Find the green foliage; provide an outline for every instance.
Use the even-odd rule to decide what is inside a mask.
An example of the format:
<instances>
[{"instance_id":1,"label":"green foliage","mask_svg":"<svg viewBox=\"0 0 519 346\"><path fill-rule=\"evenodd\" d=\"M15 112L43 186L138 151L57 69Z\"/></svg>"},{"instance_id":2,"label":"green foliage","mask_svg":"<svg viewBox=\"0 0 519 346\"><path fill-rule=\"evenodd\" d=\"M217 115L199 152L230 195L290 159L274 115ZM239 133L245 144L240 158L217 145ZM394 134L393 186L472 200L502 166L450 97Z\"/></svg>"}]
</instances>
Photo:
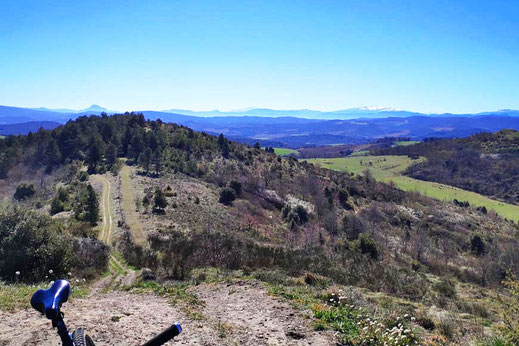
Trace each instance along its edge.
<instances>
[{"instance_id":1,"label":"green foliage","mask_svg":"<svg viewBox=\"0 0 519 346\"><path fill-rule=\"evenodd\" d=\"M480 235L474 235L471 239L470 243L471 251L477 256L481 256L485 254L486 252L486 247L484 242Z\"/></svg>"},{"instance_id":2,"label":"green foliage","mask_svg":"<svg viewBox=\"0 0 519 346\"><path fill-rule=\"evenodd\" d=\"M142 202L142 204L146 211L148 209L151 202L150 199L147 194L143 197Z\"/></svg>"},{"instance_id":3,"label":"green foliage","mask_svg":"<svg viewBox=\"0 0 519 346\"><path fill-rule=\"evenodd\" d=\"M99 219L100 215L99 206L99 202L97 194L91 185L87 184L88 185L82 185L76 199L77 199L75 203L74 214L77 220L88 222L92 225L96 225Z\"/></svg>"},{"instance_id":4,"label":"green foliage","mask_svg":"<svg viewBox=\"0 0 519 346\"><path fill-rule=\"evenodd\" d=\"M0 206L0 279L10 281L17 279L29 282L45 280L50 275L48 271L52 270L52 277L64 276L74 265L76 258L72 246L72 241L63 231L60 225L44 214L8 205L5 203ZM20 275L14 275L18 271Z\"/></svg>"},{"instance_id":5,"label":"green foliage","mask_svg":"<svg viewBox=\"0 0 519 346\"><path fill-rule=\"evenodd\" d=\"M232 203L236 198L235 190L231 188L227 187L220 190L219 198L219 202L226 205L231 205Z\"/></svg>"},{"instance_id":6,"label":"green foliage","mask_svg":"<svg viewBox=\"0 0 519 346\"><path fill-rule=\"evenodd\" d=\"M511 301L505 305L505 312L503 316L505 323L503 327L502 326L502 331L505 341L510 344L517 345L519 344L519 282L514 275L508 273L508 279L505 281L503 283L508 290L510 295Z\"/></svg>"},{"instance_id":7,"label":"green foliage","mask_svg":"<svg viewBox=\"0 0 519 346\"><path fill-rule=\"evenodd\" d=\"M218 145L222 153L223 157L228 158L229 156L230 148L229 144L223 135L224 134L220 134L218 138Z\"/></svg>"},{"instance_id":8,"label":"green foliage","mask_svg":"<svg viewBox=\"0 0 519 346\"><path fill-rule=\"evenodd\" d=\"M15 192L13 196L15 200L21 201L32 197L36 192L35 188L33 184L27 184L23 183L19 185L18 185Z\"/></svg>"},{"instance_id":9,"label":"green foliage","mask_svg":"<svg viewBox=\"0 0 519 346\"><path fill-rule=\"evenodd\" d=\"M153 205L154 211L161 213L167 207L168 203L166 197L160 187L156 187L155 189L154 196L154 203Z\"/></svg>"},{"instance_id":10,"label":"green foliage","mask_svg":"<svg viewBox=\"0 0 519 346\"><path fill-rule=\"evenodd\" d=\"M228 187L234 190L237 197L240 197L242 194L242 184L239 182L235 180L231 180L228 185Z\"/></svg>"},{"instance_id":11,"label":"green foliage","mask_svg":"<svg viewBox=\"0 0 519 346\"><path fill-rule=\"evenodd\" d=\"M65 206L63 202L56 196L56 197L52 199L51 203L50 214L53 215L64 211L65 210Z\"/></svg>"},{"instance_id":12,"label":"green foliage","mask_svg":"<svg viewBox=\"0 0 519 346\"><path fill-rule=\"evenodd\" d=\"M307 222L308 220L308 213L306 209L302 206L301 205L297 205L292 211L298 216L299 220L299 224L303 224Z\"/></svg>"},{"instance_id":13,"label":"green foliage","mask_svg":"<svg viewBox=\"0 0 519 346\"><path fill-rule=\"evenodd\" d=\"M415 178L443 183L514 204L519 203L519 185L515 183L519 172L519 139L518 132L513 130L503 130L495 133L479 133L466 138L435 140L429 140L415 145L404 147L397 147L379 150L376 154L393 155L420 156L428 158L418 164L410 167L405 174Z\"/></svg>"},{"instance_id":14,"label":"green foliage","mask_svg":"<svg viewBox=\"0 0 519 346\"><path fill-rule=\"evenodd\" d=\"M434 289L441 295L448 298L455 298L457 294L456 286L454 282L454 281L448 279L444 279L437 283L434 287Z\"/></svg>"},{"instance_id":15,"label":"green foliage","mask_svg":"<svg viewBox=\"0 0 519 346\"><path fill-rule=\"evenodd\" d=\"M282 217L285 219L287 219L288 215L291 211L291 207L288 203L284 205L281 211Z\"/></svg>"},{"instance_id":16,"label":"green foliage","mask_svg":"<svg viewBox=\"0 0 519 346\"><path fill-rule=\"evenodd\" d=\"M378 260L379 256L379 252L378 247L375 241L368 234L364 233L359 235L359 237L355 244L356 248L359 251L363 254L365 254L369 255L371 259L376 260Z\"/></svg>"},{"instance_id":17,"label":"green foliage","mask_svg":"<svg viewBox=\"0 0 519 346\"><path fill-rule=\"evenodd\" d=\"M88 173L84 171L80 171L78 174L78 177L77 177L80 182L84 182L88 181L89 177L89 174Z\"/></svg>"}]
</instances>

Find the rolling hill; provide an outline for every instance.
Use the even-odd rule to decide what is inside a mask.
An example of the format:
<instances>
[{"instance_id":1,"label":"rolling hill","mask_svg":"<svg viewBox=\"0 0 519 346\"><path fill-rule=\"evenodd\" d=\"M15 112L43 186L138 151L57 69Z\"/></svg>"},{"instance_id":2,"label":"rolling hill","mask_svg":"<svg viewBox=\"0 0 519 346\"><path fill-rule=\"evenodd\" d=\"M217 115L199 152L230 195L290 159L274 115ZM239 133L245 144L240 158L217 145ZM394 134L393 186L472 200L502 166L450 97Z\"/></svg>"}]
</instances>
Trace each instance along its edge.
<instances>
[{"instance_id":1,"label":"rolling hill","mask_svg":"<svg viewBox=\"0 0 519 346\"><path fill-rule=\"evenodd\" d=\"M303 110L297 111L281 111L265 109L256 109L232 112L198 112L178 110L162 111L142 111L146 118L152 120L160 119L165 122L175 123L189 127L195 130L217 135L222 133L229 138L248 144L258 142L263 146L270 146L296 148L308 146L316 146L365 143L381 137L408 137L414 140L420 140L430 137L449 138L464 137L481 132L493 132L503 129L519 129L519 112L511 110L473 114L424 114L394 110L361 109L340 111L332 113ZM98 115L104 112L111 114L110 110L94 105L89 108L70 113L66 110L31 109L0 106L0 124L10 124L42 120L63 123L83 115Z\"/></svg>"},{"instance_id":2,"label":"rolling hill","mask_svg":"<svg viewBox=\"0 0 519 346\"><path fill-rule=\"evenodd\" d=\"M406 344L426 344L427 340L440 337L447 344L476 344L481 337L480 325L489 326L486 335L493 336L497 327L503 324L502 312L506 304L501 284L508 270L517 273L517 223L478 209L434 200L413 192L405 192L368 174L353 175L321 168L289 157L284 157L179 125L148 120L141 114L80 117L52 130L39 131L31 136L18 136L16 140L0 139L0 260L0 280L19 283L12 286L0 284L0 309L27 293L12 294L8 292L30 292L31 284L48 274L63 276L70 272L95 282L105 270L111 282L104 289L156 294L187 305L185 313L206 328L213 328L200 314L205 311L200 300L211 296L195 288L218 283L227 285L226 303L237 289L248 292L255 287L288 302L305 316L315 330L330 330L340 344L372 344L373 335L388 331L377 345L389 344L397 326L401 325ZM124 285L124 273L134 273L133 268L147 268L148 279ZM240 328L234 328L236 335L243 335ZM376 320L378 331L369 324Z\"/></svg>"}]
</instances>

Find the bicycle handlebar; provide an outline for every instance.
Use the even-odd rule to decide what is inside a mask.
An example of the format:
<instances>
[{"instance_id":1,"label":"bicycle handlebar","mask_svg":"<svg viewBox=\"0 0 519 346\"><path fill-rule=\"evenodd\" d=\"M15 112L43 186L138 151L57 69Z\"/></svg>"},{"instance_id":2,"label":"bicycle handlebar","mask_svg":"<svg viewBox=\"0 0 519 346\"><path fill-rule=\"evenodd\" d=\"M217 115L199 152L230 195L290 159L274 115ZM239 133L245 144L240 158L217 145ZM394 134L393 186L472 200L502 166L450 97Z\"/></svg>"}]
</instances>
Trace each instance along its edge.
<instances>
[{"instance_id":1,"label":"bicycle handlebar","mask_svg":"<svg viewBox=\"0 0 519 346\"><path fill-rule=\"evenodd\" d=\"M176 323L171 326L141 346L158 346L162 345L177 336L182 332L182 329L179 323Z\"/></svg>"}]
</instances>

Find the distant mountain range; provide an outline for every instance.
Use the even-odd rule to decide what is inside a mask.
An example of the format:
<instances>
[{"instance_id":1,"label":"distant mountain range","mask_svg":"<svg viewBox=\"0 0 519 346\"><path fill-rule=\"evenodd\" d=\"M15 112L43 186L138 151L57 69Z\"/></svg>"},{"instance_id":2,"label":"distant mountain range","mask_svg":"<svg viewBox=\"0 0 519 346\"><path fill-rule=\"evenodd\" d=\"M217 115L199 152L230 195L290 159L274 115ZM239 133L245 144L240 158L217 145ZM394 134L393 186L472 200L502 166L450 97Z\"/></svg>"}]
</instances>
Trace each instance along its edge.
<instances>
[{"instance_id":1,"label":"distant mountain range","mask_svg":"<svg viewBox=\"0 0 519 346\"><path fill-rule=\"evenodd\" d=\"M421 139L428 137L462 137L484 131L493 132L506 128L519 129L519 110L503 110L473 114L426 114L386 108L364 107L330 112L324 112L312 110L276 110L255 108L228 112L214 111L194 111L175 109L164 111L140 111L149 119L176 123L213 134L222 133L228 137L242 142L251 143L257 141L261 144L291 147L353 143L361 143L388 136L396 137L400 136ZM108 114L120 113L95 105L81 110L39 108L35 109L0 106L0 135L23 133L36 130L41 126L45 128L52 128L83 115L98 115L104 112Z\"/></svg>"}]
</instances>

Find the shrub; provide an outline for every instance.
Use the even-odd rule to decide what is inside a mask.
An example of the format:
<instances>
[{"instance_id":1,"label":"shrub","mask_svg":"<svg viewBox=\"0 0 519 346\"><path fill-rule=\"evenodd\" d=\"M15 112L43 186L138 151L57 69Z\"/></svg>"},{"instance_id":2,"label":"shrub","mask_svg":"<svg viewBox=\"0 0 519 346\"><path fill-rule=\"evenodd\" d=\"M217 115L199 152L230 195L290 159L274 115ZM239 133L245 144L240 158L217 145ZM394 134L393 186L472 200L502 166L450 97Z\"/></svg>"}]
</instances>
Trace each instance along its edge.
<instances>
[{"instance_id":1,"label":"shrub","mask_svg":"<svg viewBox=\"0 0 519 346\"><path fill-rule=\"evenodd\" d=\"M470 243L472 253L478 257L484 255L486 251L486 247L484 242L480 235L474 235L471 239L471 245Z\"/></svg>"},{"instance_id":2,"label":"shrub","mask_svg":"<svg viewBox=\"0 0 519 346\"><path fill-rule=\"evenodd\" d=\"M436 325L432 319L423 311L419 311L417 314L416 319L416 323L421 326L425 329L431 331L435 329Z\"/></svg>"},{"instance_id":3,"label":"shrub","mask_svg":"<svg viewBox=\"0 0 519 346\"><path fill-rule=\"evenodd\" d=\"M308 220L308 213L306 209L302 206L301 205L297 205L293 210L298 216L299 218L300 224L303 224L307 222Z\"/></svg>"},{"instance_id":4,"label":"shrub","mask_svg":"<svg viewBox=\"0 0 519 346\"><path fill-rule=\"evenodd\" d=\"M457 294L456 287L455 283L451 280L447 279L443 279L438 283L434 286L434 289L441 295L448 298L455 298Z\"/></svg>"},{"instance_id":5,"label":"shrub","mask_svg":"<svg viewBox=\"0 0 519 346\"><path fill-rule=\"evenodd\" d=\"M353 215L345 215L342 220L342 229L348 240L354 240L358 239L359 235L364 232L364 225L360 219L357 216Z\"/></svg>"},{"instance_id":6,"label":"shrub","mask_svg":"<svg viewBox=\"0 0 519 346\"><path fill-rule=\"evenodd\" d=\"M509 344L518 345L519 343L519 282L514 275L508 274L507 280L503 283L510 293L511 299L510 303L506 305L504 316L505 323L502 329L503 334L505 339Z\"/></svg>"},{"instance_id":7,"label":"shrub","mask_svg":"<svg viewBox=\"0 0 519 346\"><path fill-rule=\"evenodd\" d=\"M56 197L52 200L51 204L50 213L52 215L54 215L61 212L65 210L64 203Z\"/></svg>"},{"instance_id":8,"label":"shrub","mask_svg":"<svg viewBox=\"0 0 519 346\"><path fill-rule=\"evenodd\" d=\"M283 218L286 219L291 210L291 208L290 204L285 204L282 209L281 211L282 215Z\"/></svg>"},{"instance_id":9,"label":"shrub","mask_svg":"<svg viewBox=\"0 0 519 346\"><path fill-rule=\"evenodd\" d=\"M20 280L30 282L45 280L51 269L54 277L64 276L73 267L76 259L70 237L65 235L58 223L45 214L15 207L4 204L0 204L0 278L7 281L15 279L15 272L20 271Z\"/></svg>"},{"instance_id":10,"label":"shrub","mask_svg":"<svg viewBox=\"0 0 519 346\"><path fill-rule=\"evenodd\" d=\"M273 284L279 284L283 285L287 283L287 276L279 271L260 270L255 272L254 273L253 275L255 279L265 282Z\"/></svg>"},{"instance_id":11,"label":"shrub","mask_svg":"<svg viewBox=\"0 0 519 346\"><path fill-rule=\"evenodd\" d=\"M88 181L89 177L89 174L85 171L80 171L78 174L78 179L80 182L84 182Z\"/></svg>"},{"instance_id":12,"label":"shrub","mask_svg":"<svg viewBox=\"0 0 519 346\"><path fill-rule=\"evenodd\" d=\"M231 180L227 186L235 191L235 195L238 197L242 195L242 184L239 182L235 180Z\"/></svg>"},{"instance_id":13,"label":"shrub","mask_svg":"<svg viewBox=\"0 0 519 346\"><path fill-rule=\"evenodd\" d=\"M359 251L364 254L368 254L372 259L377 260L379 256L379 251L376 242L367 234L362 234L358 237L360 238L357 240L356 246Z\"/></svg>"},{"instance_id":14,"label":"shrub","mask_svg":"<svg viewBox=\"0 0 519 346\"><path fill-rule=\"evenodd\" d=\"M13 196L15 200L21 201L31 197L34 196L35 192L35 188L33 184L30 184L30 185L22 183L22 184L18 185L15 192Z\"/></svg>"},{"instance_id":15,"label":"shrub","mask_svg":"<svg viewBox=\"0 0 519 346\"><path fill-rule=\"evenodd\" d=\"M110 254L110 248L97 239L87 238L75 238L73 244L73 248L76 258L75 267L80 270L84 270L90 268L94 268L99 271L106 269Z\"/></svg>"},{"instance_id":16,"label":"shrub","mask_svg":"<svg viewBox=\"0 0 519 346\"><path fill-rule=\"evenodd\" d=\"M235 191L231 188L227 187L220 190L219 201L221 203L227 205L231 205L232 203L236 198Z\"/></svg>"},{"instance_id":17,"label":"shrub","mask_svg":"<svg viewBox=\"0 0 519 346\"><path fill-rule=\"evenodd\" d=\"M166 197L162 191L159 187L156 187L154 197L154 203L153 207L155 212L157 212L162 213L165 207L166 208L168 204Z\"/></svg>"}]
</instances>

